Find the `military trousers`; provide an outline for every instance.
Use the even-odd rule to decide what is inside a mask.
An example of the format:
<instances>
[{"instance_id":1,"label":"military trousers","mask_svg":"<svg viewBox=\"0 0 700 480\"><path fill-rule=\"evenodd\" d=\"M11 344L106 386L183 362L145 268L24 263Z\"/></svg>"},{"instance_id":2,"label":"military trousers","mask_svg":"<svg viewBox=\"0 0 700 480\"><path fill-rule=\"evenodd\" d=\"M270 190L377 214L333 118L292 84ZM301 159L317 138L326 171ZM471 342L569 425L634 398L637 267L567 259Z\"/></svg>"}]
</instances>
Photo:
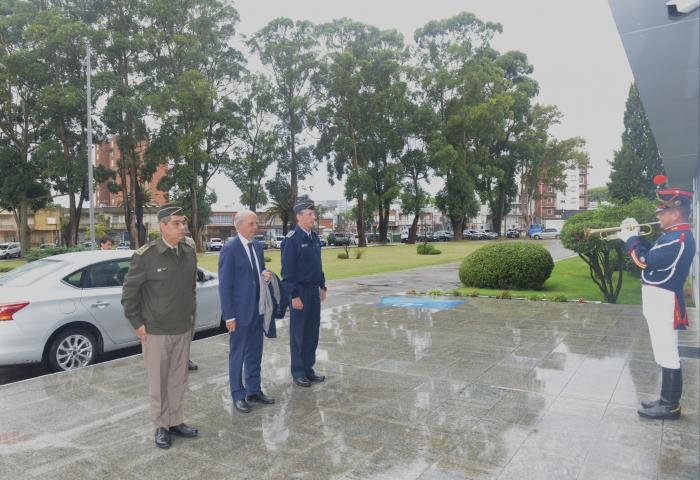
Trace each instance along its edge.
<instances>
[{"instance_id":1,"label":"military trousers","mask_svg":"<svg viewBox=\"0 0 700 480\"><path fill-rule=\"evenodd\" d=\"M643 314L646 319L655 360L662 368L677 369L681 367L678 346L678 331L674 329L674 312L676 304L675 292L650 285L642 285Z\"/></svg>"},{"instance_id":2,"label":"military trousers","mask_svg":"<svg viewBox=\"0 0 700 480\"><path fill-rule=\"evenodd\" d=\"M183 402L188 373L187 367L189 356L192 334L191 330L182 334L174 335L163 335L147 334L146 341L143 347L145 363L148 375L150 410L151 419L156 426L166 428L183 423Z\"/></svg>"},{"instance_id":3,"label":"military trousers","mask_svg":"<svg viewBox=\"0 0 700 480\"><path fill-rule=\"evenodd\" d=\"M293 378L300 378L314 374L314 366L316 359L316 351L319 339L320 319L320 294L318 285L300 286L299 291L303 306L303 310L290 309L290 339L291 371Z\"/></svg>"}]
</instances>

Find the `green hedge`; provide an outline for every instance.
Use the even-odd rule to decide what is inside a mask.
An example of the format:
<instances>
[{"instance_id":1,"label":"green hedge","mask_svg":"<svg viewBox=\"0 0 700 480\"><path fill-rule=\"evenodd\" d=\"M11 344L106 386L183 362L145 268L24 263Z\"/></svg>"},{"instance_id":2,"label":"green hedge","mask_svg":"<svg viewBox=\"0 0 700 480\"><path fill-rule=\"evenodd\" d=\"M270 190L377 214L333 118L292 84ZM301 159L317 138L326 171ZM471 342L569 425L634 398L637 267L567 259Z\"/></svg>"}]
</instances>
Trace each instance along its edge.
<instances>
[{"instance_id":1,"label":"green hedge","mask_svg":"<svg viewBox=\"0 0 700 480\"><path fill-rule=\"evenodd\" d=\"M544 247L532 243L520 242L505 242L482 247L464 259L459 270L460 281L466 286L495 289L539 289L550 276L554 267L554 263L551 255Z\"/></svg>"},{"instance_id":2,"label":"green hedge","mask_svg":"<svg viewBox=\"0 0 700 480\"><path fill-rule=\"evenodd\" d=\"M53 248L36 249L32 250L25 256L28 263L34 261L51 256L66 253L82 251L87 251L88 249L84 247L57 247Z\"/></svg>"},{"instance_id":3,"label":"green hedge","mask_svg":"<svg viewBox=\"0 0 700 480\"><path fill-rule=\"evenodd\" d=\"M418 244L416 248L417 248L417 253L420 255L434 255L441 254L441 250L437 249L433 245L429 244Z\"/></svg>"}]
</instances>

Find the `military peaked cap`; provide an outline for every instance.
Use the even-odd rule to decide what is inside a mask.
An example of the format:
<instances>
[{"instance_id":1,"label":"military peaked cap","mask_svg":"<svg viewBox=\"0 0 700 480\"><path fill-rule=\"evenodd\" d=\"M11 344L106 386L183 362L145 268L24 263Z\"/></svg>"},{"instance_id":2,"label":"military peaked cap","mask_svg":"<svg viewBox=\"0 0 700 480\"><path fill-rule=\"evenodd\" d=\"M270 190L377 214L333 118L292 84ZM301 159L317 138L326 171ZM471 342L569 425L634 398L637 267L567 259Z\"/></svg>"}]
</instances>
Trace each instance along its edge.
<instances>
[{"instance_id":1,"label":"military peaked cap","mask_svg":"<svg viewBox=\"0 0 700 480\"><path fill-rule=\"evenodd\" d=\"M162 206L157 215L158 221L162 221L166 217L174 215L182 215L182 208L176 205L168 204L163 206Z\"/></svg>"},{"instance_id":2,"label":"military peaked cap","mask_svg":"<svg viewBox=\"0 0 700 480\"><path fill-rule=\"evenodd\" d=\"M313 201L309 199L305 199L298 202L294 205L293 210L294 213L297 214L301 213L304 210L309 209L314 210L315 206Z\"/></svg>"},{"instance_id":3,"label":"military peaked cap","mask_svg":"<svg viewBox=\"0 0 700 480\"><path fill-rule=\"evenodd\" d=\"M654 179L654 183L658 186L657 194L657 198L660 202L655 213L661 212L669 208L674 208L684 206L690 206L694 193L676 188L661 188L661 186L667 182L667 177L658 174Z\"/></svg>"}]
</instances>

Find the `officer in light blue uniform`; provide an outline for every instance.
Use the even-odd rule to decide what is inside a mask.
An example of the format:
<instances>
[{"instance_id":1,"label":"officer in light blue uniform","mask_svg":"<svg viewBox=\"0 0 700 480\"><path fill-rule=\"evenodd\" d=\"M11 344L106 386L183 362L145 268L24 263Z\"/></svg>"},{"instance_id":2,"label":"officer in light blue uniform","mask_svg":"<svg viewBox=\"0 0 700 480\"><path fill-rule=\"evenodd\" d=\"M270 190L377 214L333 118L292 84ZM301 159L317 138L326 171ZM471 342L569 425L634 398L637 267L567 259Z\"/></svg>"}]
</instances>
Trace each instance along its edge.
<instances>
[{"instance_id":1,"label":"officer in light blue uniform","mask_svg":"<svg viewBox=\"0 0 700 480\"><path fill-rule=\"evenodd\" d=\"M659 189L657 194L660 204L655 212L664 234L653 245L639 236L639 227L635 219L627 219L622 223L619 238L626 242L626 249L632 260L641 270L643 311L649 330L655 361L662 367L662 381L661 394L658 400L642 402L642 407L638 412L641 417L657 419L678 419L681 413L680 400L682 392L682 376L678 346L678 329L685 329L688 324L683 288L694 258L696 246L688 220L692 193L678 189ZM658 176L654 181L658 186L666 182L666 177Z\"/></svg>"},{"instance_id":2,"label":"officer in light blue uniform","mask_svg":"<svg viewBox=\"0 0 700 480\"><path fill-rule=\"evenodd\" d=\"M322 268L320 239L312 229L316 218L313 200L302 200L293 207L298 226L287 234L281 245L283 285L291 300L290 321L290 339L291 371L294 383L302 387L310 387L313 382L323 382L326 378L314 371L320 326L320 303L324 301L326 296L325 276Z\"/></svg>"}]
</instances>

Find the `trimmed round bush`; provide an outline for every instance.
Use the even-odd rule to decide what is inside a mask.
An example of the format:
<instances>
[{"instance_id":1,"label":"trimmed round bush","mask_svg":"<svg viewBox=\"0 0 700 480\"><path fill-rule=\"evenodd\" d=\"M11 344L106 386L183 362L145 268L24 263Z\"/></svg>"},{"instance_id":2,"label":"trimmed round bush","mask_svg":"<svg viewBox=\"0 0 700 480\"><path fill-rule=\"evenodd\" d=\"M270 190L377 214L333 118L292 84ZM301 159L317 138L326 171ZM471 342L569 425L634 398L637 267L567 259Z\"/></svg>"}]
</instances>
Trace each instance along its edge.
<instances>
[{"instance_id":1,"label":"trimmed round bush","mask_svg":"<svg viewBox=\"0 0 700 480\"><path fill-rule=\"evenodd\" d=\"M416 248L417 248L417 254L420 255L434 255L441 254L441 250L437 249L433 245L429 244L418 244Z\"/></svg>"},{"instance_id":2,"label":"trimmed round bush","mask_svg":"<svg viewBox=\"0 0 700 480\"><path fill-rule=\"evenodd\" d=\"M460 281L466 286L494 289L540 289L551 274L554 267L554 263L551 255L544 247L528 242L503 242L482 247L475 251L464 259L459 270Z\"/></svg>"}]
</instances>

